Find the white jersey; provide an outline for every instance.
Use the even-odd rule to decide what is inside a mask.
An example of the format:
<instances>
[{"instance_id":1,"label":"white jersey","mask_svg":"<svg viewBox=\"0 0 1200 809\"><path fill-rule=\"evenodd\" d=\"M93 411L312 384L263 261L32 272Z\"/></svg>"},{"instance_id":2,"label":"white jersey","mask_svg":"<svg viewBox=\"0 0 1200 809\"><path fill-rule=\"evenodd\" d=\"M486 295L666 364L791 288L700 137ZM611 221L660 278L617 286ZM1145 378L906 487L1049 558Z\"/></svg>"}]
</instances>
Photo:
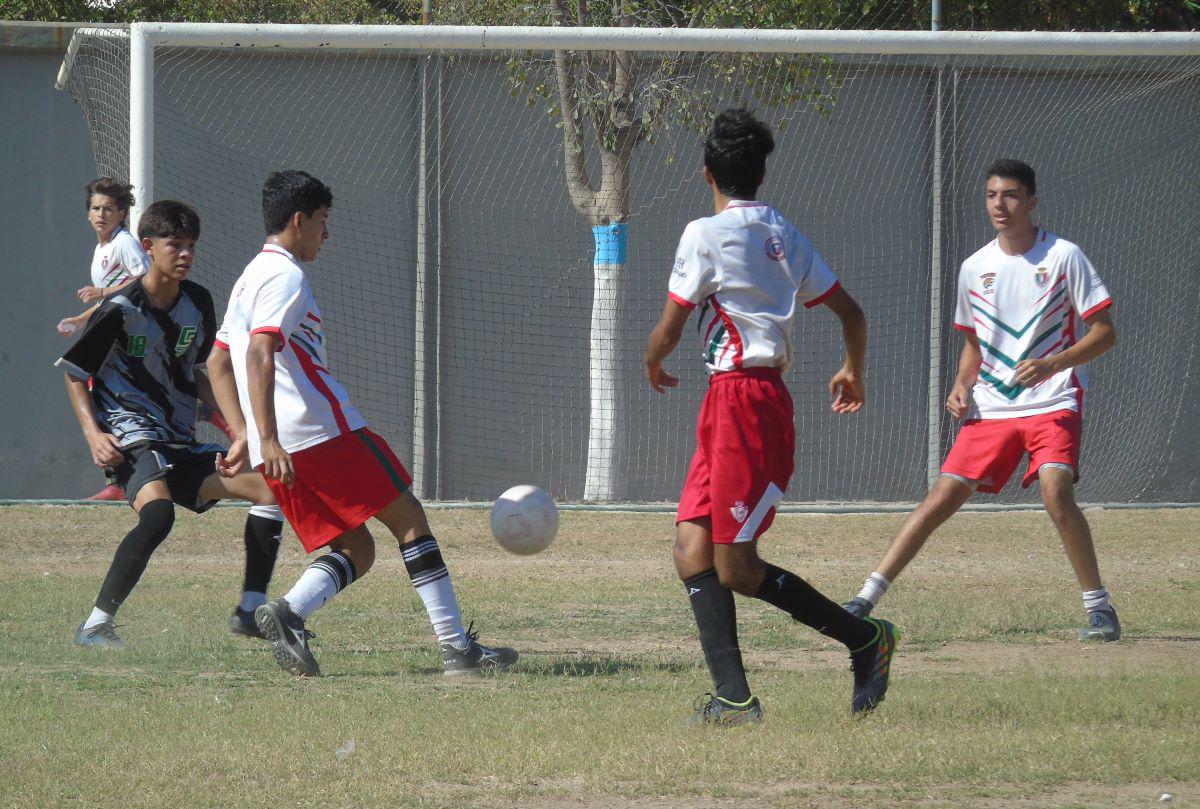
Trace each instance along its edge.
<instances>
[{"instance_id":1,"label":"white jersey","mask_svg":"<svg viewBox=\"0 0 1200 809\"><path fill-rule=\"evenodd\" d=\"M731 200L721 213L690 222L681 237L669 285L669 299L690 309L703 304L700 326L703 356L710 374L752 367L773 367L783 371L791 365L793 354L790 335L798 301L810 308L822 302L840 287L837 279L806 237L771 206L757 201Z\"/></svg>"},{"instance_id":2,"label":"white jersey","mask_svg":"<svg viewBox=\"0 0 1200 809\"><path fill-rule=\"evenodd\" d=\"M96 244L91 267L91 278L93 286L103 289L121 286L130 280L146 273L150 265L150 261L140 244L127 229L122 226L115 230L106 244Z\"/></svg>"},{"instance_id":3,"label":"white jersey","mask_svg":"<svg viewBox=\"0 0 1200 809\"><path fill-rule=\"evenodd\" d=\"M233 287L223 324L218 331L215 345L230 351L242 409L247 423L247 440L252 467L262 464L261 442L250 404L246 360L251 334L273 333L278 341L275 365L274 402L279 442L287 452L296 452L366 426L366 422L350 402L346 392L329 371L321 314L302 268L285 248L269 243L248 265Z\"/></svg>"},{"instance_id":4,"label":"white jersey","mask_svg":"<svg viewBox=\"0 0 1200 809\"><path fill-rule=\"evenodd\" d=\"M1084 333L1083 319L1113 304L1099 275L1078 246L1044 230L1039 230L1033 248L1023 255L1009 256L994 240L963 262L959 277L955 329L976 333L982 353L982 364L966 419L1000 419L1035 415L1066 409L1079 411L1088 379L1085 365L1065 370L1029 388L1015 382L1015 366L1022 360L1050 357L1074 345Z\"/></svg>"}]
</instances>

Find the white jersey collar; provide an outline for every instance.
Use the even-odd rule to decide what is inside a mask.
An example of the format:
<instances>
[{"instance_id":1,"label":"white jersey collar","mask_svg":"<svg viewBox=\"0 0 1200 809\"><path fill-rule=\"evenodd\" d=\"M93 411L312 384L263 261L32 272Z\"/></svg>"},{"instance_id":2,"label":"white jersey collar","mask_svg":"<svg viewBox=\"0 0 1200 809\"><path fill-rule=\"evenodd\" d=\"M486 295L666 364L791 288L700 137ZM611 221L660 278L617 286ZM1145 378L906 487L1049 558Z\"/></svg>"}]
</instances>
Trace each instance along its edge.
<instances>
[{"instance_id":1,"label":"white jersey collar","mask_svg":"<svg viewBox=\"0 0 1200 809\"><path fill-rule=\"evenodd\" d=\"M757 207L767 207L767 203L757 200L730 199L723 210L728 210L732 208Z\"/></svg>"},{"instance_id":2,"label":"white jersey collar","mask_svg":"<svg viewBox=\"0 0 1200 809\"><path fill-rule=\"evenodd\" d=\"M273 243L265 243L262 249L262 252L269 252L281 255L299 266L293 254L281 246Z\"/></svg>"}]
</instances>

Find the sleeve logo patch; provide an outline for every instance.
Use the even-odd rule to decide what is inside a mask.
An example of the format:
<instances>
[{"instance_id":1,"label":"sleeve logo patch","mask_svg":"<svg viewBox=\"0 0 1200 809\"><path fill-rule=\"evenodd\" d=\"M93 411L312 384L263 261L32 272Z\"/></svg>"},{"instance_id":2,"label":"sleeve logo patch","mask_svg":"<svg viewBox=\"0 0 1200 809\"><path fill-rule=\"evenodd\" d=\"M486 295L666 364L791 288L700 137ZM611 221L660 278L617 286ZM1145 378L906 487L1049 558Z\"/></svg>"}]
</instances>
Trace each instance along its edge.
<instances>
[{"instance_id":1,"label":"sleeve logo patch","mask_svg":"<svg viewBox=\"0 0 1200 809\"><path fill-rule=\"evenodd\" d=\"M686 276L686 272L684 270L685 259L681 256L676 258L674 264L672 271L673 276L681 277L681 278Z\"/></svg>"},{"instance_id":2,"label":"sleeve logo patch","mask_svg":"<svg viewBox=\"0 0 1200 809\"><path fill-rule=\"evenodd\" d=\"M765 252L768 258L777 261L782 261L785 254L783 241L778 236L770 236L765 243Z\"/></svg>"}]
</instances>

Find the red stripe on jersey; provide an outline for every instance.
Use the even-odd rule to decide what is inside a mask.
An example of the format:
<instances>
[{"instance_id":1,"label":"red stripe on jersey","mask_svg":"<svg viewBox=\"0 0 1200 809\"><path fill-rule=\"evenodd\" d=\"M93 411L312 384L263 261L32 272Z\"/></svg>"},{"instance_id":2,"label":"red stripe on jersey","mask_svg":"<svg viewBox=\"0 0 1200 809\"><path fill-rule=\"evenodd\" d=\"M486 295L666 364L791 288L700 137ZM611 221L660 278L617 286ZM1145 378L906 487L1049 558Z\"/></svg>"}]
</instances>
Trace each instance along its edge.
<instances>
[{"instance_id":1,"label":"red stripe on jersey","mask_svg":"<svg viewBox=\"0 0 1200 809\"><path fill-rule=\"evenodd\" d=\"M287 342L286 338L278 327L269 326L255 329L250 332L251 336L261 333L273 334L279 342L275 352L282 351Z\"/></svg>"},{"instance_id":2,"label":"red stripe on jersey","mask_svg":"<svg viewBox=\"0 0 1200 809\"><path fill-rule=\"evenodd\" d=\"M1037 306L1043 300L1058 288L1061 284L1065 282L1065 276L1060 276L1041 297L1034 302L1033 306Z\"/></svg>"},{"instance_id":3,"label":"red stripe on jersey","mask_svg":"<svg viewBox=\"0 0 1200 809\"><path fill-rule=\"evenodd\" d=\"M953 328L960 331L971 333L975 333L976 329L972 327L957 323L953 323Z\"/></svg>"},{"instance_id":4,"label":"red stripe on jersey","mask_svg":"<svg viewBox=\"0 0 1200 809\"><path fill-rule=\"evenodd\" d=\"M836 281L830 288L820 295L804 304L805 308L812 308L822 303L841 288L840 281Z\"/></svg>"},{"instance_id":5,"label":"red stripe on jersey","mask_svg":"<svg viewBox=\"0 0 1200 809\"><path fill-rule=\"evenodd\" d=\"M319 324L322 322L320 318L316 316L313 312L307 312L306 317L310 318L314 321Z\"/></svg>"},{"instance_id":6,"label":"red stripe on jersey","mask_svg":"<svg viewBox=\"0 0 1200 809\"><path fill-rule=\"evenodd\" d=\"M998 307L991 301L975 292L974 290L969 291L969 296L972 296L983 302L987 304L998 311Z\"/></svg>"},{"instance_id":7,"label":"red stripe on jersey","mask_svg":"<svg viewBox=\"0 0 1200 809\"><path fill-rule=\"evenodd\" d=\"M214 339L214 347L227 351L229 351L229 346L222 341L218 339Z\"/></svg>"},{"instance_id":8,"label":"red stripe on jersey","mask_svg":"<svg viewBox=\"0 0 1200 809\"><path fill-rule=\"evenodd\" d=\"M329 403L340 433L349 432L349 427L341 406L336 397L323 379L319 375L321 371L307 354L293 343L292 348L307 377L314 387Z\"/></svg>"},{"instance_id":9,"label":"red stripe on jersey","mask_svg":"<svg viewBox=\"0 0 1200 809\"><path fill-rule=\"evenodd\" d=\"M1081 316L1084 320L1097 312L1109 307L1112 306L1113 302L1111 298L1108 298L1084 312Z\"/></svg>"},{"instance_id":10,"label":"red stripe on jersey","mask_svg":"<svg viewBox=\"0 0 1200 809\"><path fill-rule=\"evenodd\" d=\"M689 310L694 310L698 305L689 301L673 293L668 292L668 299L673 302Z\"/></svg>"},{"instance_id":11,"label":"red stripe on jersey","mask_svg":"<svg viewBox=\"0 0 1200 809\"><path fill-rule=\"evenodd\" d=\"M728 342L717 360L718 366L731 346L734 350L733 363L735 369L740 369L742 364L743 344L741 336L734 322L721 306L715 296L709 296L714 309L722 321L726 328Z\"/></svg>"}]
</instances>

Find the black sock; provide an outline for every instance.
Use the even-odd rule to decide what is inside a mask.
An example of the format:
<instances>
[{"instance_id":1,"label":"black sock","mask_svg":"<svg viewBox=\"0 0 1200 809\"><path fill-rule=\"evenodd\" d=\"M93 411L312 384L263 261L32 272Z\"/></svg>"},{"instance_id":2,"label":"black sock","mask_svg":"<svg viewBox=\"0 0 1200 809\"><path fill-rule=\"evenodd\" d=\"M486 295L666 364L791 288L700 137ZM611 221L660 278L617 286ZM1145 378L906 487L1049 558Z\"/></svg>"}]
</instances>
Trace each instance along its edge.
<instances>
[{"instance_id":1,"label":"black sock","mask_svg":"<svg viewBox=\"0 0 1200 809\"><path fill-rule=\"evenodd\" d=\"M269 585L281 540L283 522L278 520L249 513L246 520L244 531L244 542L246 555L243 591L248 592L266 593Z\"/></svg>"},{"instance_id":2,"label":"black sock","mask_svg":"<svg viewBox=\"0 0 1200 809\"><path fill-rule=\"evenodd\" d=\"M174 518L174 504L168 500L156 500L144 505L139 514L139 521L120 543L102 585L95 606L112 616L127 598L145 570L150 557L172 529Z\"/></svg>"},{"instance_id":3,"label":"black sock","mask_svg":"<svg viewBox=\"0 0 1200 809\"><path fill-rule=\"evenodd\" d=\"M683 580L698 627L701 645L714 685L716 695L730 702L744 703L751 696L738 643L735 602L732 591L720 584L714 569L709 570Z\"/></svg>"},{"instance_id":4,"label":"black sock","mask_svg":"<svg viewBox=\"0 0 1200 809\"><path fill-rule=\"evenodd\" d=\"M798 576L768 563L766 575L756 597L769 603L786 612L795 619L844 644L852 651L856 650L871 643L878 631L875 625L851 615L840 606L826 597Z\"/></svg>"}]
</instances>

